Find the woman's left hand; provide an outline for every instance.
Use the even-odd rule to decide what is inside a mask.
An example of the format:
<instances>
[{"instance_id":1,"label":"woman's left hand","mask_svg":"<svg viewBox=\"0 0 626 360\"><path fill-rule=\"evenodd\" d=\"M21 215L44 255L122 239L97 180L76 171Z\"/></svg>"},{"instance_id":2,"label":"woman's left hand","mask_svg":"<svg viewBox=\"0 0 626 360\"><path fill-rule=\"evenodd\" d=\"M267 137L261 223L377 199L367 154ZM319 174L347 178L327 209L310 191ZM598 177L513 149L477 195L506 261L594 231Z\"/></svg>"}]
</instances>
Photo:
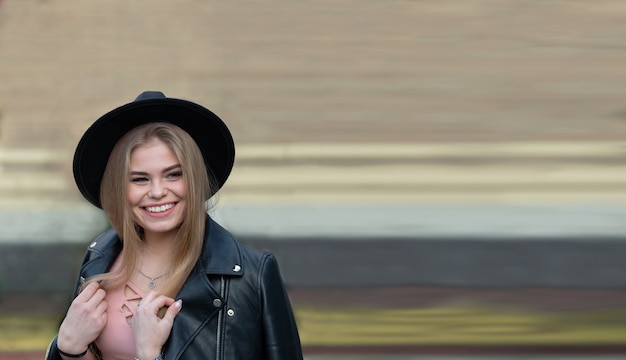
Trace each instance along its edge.
<instances>
[{"instance_id":1,"label":"woman's left hand","mask_svg":"<svg viewBox=\"0 0 626 360\"><path fill-rule=\"evenodd\" d=\"M140 359L153 359L157 357L170 334L175 316L177 315L182 307L182 300L176 301L169 297L157 294L152 290L141 300L131 321L132 330L136 345L137 357ZM159 311L164 307L168 308L161 319L158 315Z\"/></svg>"}]
</instances>

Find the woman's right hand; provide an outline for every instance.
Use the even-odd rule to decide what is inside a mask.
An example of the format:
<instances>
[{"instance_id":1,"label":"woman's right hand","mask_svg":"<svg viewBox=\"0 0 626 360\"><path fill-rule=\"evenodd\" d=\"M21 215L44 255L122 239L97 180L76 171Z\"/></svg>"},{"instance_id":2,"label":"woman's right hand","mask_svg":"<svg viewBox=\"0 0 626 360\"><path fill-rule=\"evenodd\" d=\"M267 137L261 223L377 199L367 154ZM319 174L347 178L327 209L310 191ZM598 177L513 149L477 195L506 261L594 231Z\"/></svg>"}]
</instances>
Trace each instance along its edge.
<instances>
[{"instance_id":1,"label":"woman's right hand","mask_svg":"<svg viewBox=\"0 0 626 360\"><path fill-rule=\"evenodd\" d=\"M58 348L67 353L74 354L80 354L97 338L107 322L107 316L106 312L107 306L105 299L106 293L97 282L92 282L73 300L63 321L60 327L57 340L57 344Z\"/></svg>"}]
</instances>

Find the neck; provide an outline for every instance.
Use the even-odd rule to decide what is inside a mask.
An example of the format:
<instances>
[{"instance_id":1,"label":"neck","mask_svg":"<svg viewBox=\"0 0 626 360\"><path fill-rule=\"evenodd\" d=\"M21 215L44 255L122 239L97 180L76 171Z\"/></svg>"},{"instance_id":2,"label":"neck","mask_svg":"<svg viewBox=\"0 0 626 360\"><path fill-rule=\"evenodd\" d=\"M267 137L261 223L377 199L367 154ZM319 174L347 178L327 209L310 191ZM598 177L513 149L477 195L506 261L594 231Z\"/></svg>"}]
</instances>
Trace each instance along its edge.
<instances>
[{"instance_id":1,"label":"neck","mask_svg":"<svg viewBox=\"0 0 626 360\"><path fill-rule=\"evenodd\" d=\"M141 266L143 271L153 276L158 276L165 269L169 267L176 240L176 234L152 233L146 233L144 238L145 246L141 255Z\"/></svg>"}]
</instances>

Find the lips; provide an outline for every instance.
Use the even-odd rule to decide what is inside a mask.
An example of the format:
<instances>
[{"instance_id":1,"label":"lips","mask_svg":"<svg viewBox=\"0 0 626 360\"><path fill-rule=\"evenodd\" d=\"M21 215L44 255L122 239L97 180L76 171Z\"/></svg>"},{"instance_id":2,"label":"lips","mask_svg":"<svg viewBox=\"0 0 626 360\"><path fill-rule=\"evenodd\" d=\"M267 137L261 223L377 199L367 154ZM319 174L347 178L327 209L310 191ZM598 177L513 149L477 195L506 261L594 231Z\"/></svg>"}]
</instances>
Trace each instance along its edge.
<instances>
[{"instance_id":1,"label":"lips","mask_svg":"<svg viewBox=\"0 0 626 360\"><path fill-rule=\"evenodd\" d=\"M148 212L153 213L161 213L166 211L174 207L175 205L175 203L168 203L170 204L166 204L155 206L148 206L143 208Z\"/></svg>"}]
</instances>

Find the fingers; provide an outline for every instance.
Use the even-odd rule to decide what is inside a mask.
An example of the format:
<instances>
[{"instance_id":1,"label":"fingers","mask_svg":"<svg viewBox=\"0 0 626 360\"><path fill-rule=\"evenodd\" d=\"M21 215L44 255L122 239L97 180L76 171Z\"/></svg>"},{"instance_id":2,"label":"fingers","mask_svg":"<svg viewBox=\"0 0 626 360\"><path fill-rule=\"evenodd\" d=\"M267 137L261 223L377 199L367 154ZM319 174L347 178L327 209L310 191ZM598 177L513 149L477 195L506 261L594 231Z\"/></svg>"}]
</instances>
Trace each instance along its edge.
<instances>
[{"instance_id":1,"label":"fingers","mask_svg":"<svg viewBox=\"0 0 626 360\"><path fill-rule=\"evenodd\" d=\"M70 309L72 312L73 318L80 322L89 322L94 329L101 329L106 323L106 312L108 305L105 300L106 296L106 293L97 282L92 282L75 298Z\"/></svg>"},{"instance_id":2,"label":"fingers","mask_svg":"<svg viewBox=\"0 0 626 360\"><path fill-rule=\"evenodd\" d=\"M91 296L91 298L86 301L86 305L90 307L96 307L101 303L103 302L106 296L106 292L102 289L98 288L96 292Z\"/></svg>"},{"instance_id":3,"label":"fingers","mask_svg":"<svg viewBox=\"0 0 626 360\"><path fill-rule=\"evenodd\" d=\"M182 308L182 299L176 300L173 304L168 307L166 312L164 316L163 315L163 320L165 320L173 323L174 317L179 313Z\"/></svg>"},{"instance_id":4,"label":"fingers","mask_svg":"<svg viewBox=\"0 0 626 360\"><path fill-rule=\"evenodd\" d=\"M93 296L100 288L99 284L96 282L91 282L76 296L75 301L81 302L85 302Z\"/></svg>"},{"instance_id":5,"label":"fingers","mask_svg":"<svg viewBox=\"0 0 626 360\"><path fill-rule=\"evenodd\" d=\"M73 301L71 308L75 309L82 313L91 313L96 309L98 316L102 312L106 311L107 307L105 299L106 293L103 289L102 290L97 282L90 283Z\"/></svg>"},{"instance_id":6,"label":"fingers","mask_svg":"<svg viewBox=\"0 0 626 360\"><path fill-rule=\"evenodd\" d=\"M96 313L97 317L104 317L104 319L105 321L107 316L106 311L108 307L108 303L105 301L101 301L97 306L95 310L95 315Z\"/></svg>"},{"instance_id":7,"label":"fingers","mask_svg":"<svg viewBox=\"0 0 626 360\"><path fill-rule=\"evenodd\" d=\"M96 282L92 282L85 287L81 293L77 295L73 302L77 304L84 304L91 308L95 308L99 303L103 301L106 296L106 292L100 288L100 285Z\"/></svg>"},{"instance_id":8,"label":"fingers","mask_svg":"<svg viewBox=\"0 0 626 360\"><path fill-rule=\"evenodd\" d=\"M131 325L137 348L137 354L150 354L161 349L169 336L175 316L179 313L182 306L182 300L176 301L169 297L162 295L158 295L151 291L141 301L134 316L132 318Z\"/></svg>"},{"instance_id":9,"label":"fingers","mask_svg":"<svg viewBox=\"0 0 626 360\"><path fill-rule=\"evenodd\" d=\"M141 311L149 312L153 314L157 314L161 308L170 306L175 303L175 300L171 298L164 295L158 295L155 291L150 291L140 302L137 308Z\"/></svg>"},{"instance_id":10,"label":"fingers","mask_svg":"<svg viewBox=\"0 0 626 360\"><path fill-rule=\"evenodd\" d=\"M151 291L148 295L141 300L137 313L137 318L149 319L143 321L153 321L155 324L164 321L169 324L167 325L162 324L161 326L171 327L172 324L175 317L180 311L182 307L182 300L175 301L174 299L163 295L157 295Z\"/></svg>"}]
</instances>

